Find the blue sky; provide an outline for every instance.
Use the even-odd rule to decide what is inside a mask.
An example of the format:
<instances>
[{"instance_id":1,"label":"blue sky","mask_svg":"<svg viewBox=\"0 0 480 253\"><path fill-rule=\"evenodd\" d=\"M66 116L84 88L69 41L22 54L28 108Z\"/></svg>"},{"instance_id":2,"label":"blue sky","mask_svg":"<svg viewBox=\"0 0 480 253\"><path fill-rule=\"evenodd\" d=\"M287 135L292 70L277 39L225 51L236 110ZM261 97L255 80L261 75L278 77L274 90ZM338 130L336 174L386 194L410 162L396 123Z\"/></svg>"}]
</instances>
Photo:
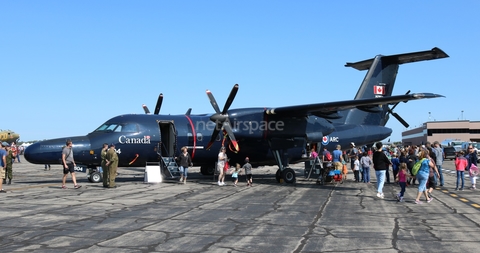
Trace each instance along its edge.
<instances>
[{"instance_id":1,"label":"blue sky","mask_svg":"<svg viewBox=\"0 0 480 253\"><path fill-rule=\"evenodd\" d=\"M213 110L204 91L211 89L221 107L234 84L238 83L241 87L231 108L293 105L353 99L366 72L344 67L345 63L369 59L378 54L386 55L428 50L436 46L445 51L451 58L401 65L397 78L393 94L404 94L407 90L443 94L446 98L414 101L397 106L396 111L414 128L429 120L440 121L455 120L464 119L478 122L476 75L479 71L480 1L328 1L61 1L0 1L0 83L4 105L0 129L11 129L20 134L22 141L29 141L87 134L110 118L120 114L143 113L141 105L146 104L153 110L159 93L165 94L161 114L184 114L189 107L193 109L192 113L209 113ZM393 128L392 141L401 140L401 132L406 129L392 117L386 126Z\"/></svg>"}]
</instances>

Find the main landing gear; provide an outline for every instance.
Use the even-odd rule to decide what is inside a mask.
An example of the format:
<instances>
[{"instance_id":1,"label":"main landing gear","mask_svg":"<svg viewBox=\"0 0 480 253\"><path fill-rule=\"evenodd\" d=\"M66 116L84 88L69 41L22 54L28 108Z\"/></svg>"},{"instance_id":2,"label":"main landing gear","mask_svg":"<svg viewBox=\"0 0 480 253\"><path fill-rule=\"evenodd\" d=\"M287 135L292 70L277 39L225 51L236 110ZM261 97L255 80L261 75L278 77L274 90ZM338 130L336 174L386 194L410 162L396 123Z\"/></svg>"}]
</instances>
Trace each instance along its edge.
<instances>
[{"instance_id":1,"label":"main landing gear","mask_svg":"<svg viewBox=\"0 0 480 253\"><path fill-rule=\"evenodd\" d=\"M102 182L102 175L100 171L97 167L89 167L87 170L88 175L87 176L88 180L92 183L97 183Z\"/></svg>"},{"instance_id":2,"label":"main landing gear","mask_svg":"<svg viewBox=\"0 0 480 253\"><path fill-rule=\"evenodd\" d=\"M287 183L295 183L296 181L296 175L294 170L290 168L285 168L283 171L280 169L277 170L276 175L276 179L279 184L282 180Z\"/></svg>"},{"instance_id":3,"label":"main landing gear","mask_svg":"<svg viewBox=\"0 0 480 253\"><path fill-rule=\"evenodd\" d=\"M288 167L288 153L281 154L279 150L272 150L273 154L276 161L279 167L279 168L276 173L276 179L278 183L282 182L282 180L286 183L295 183L296 181L296 175L294 170ZM283 158L287 158L287 159L281 159Z\"/></svg>"},{"instance_id":4,"label":"main landing gear","mask_svg":"<svg viewBox=\"0 0 480 253\"><path fill-rule=\"evenodd\" d=\"M215 171L215 167L213 166L201 166L200 171L202 175L213 175Z\"/></svg>"}]
</instances>

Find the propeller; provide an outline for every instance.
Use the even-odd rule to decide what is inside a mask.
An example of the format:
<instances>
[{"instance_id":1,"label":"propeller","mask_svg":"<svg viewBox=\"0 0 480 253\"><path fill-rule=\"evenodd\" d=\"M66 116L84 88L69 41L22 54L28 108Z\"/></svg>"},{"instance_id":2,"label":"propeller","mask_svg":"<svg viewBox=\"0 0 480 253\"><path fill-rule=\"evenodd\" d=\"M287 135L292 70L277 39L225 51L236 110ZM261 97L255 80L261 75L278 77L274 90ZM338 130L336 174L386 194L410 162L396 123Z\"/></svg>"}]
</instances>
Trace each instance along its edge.
<instances>
[{"instance_id":1,"label":"propeller","mask_svg":"<svg viewBox=\"0 0 480 253\"><path fill-rule=\"evenodd\" d=\"M393 116L403 125L407 128L409 127L409 125L402 117L397 114L398 113L393 112L393 109L401 102L399 102L395 103L392 107L393 108L388 108L388 112ZM405 95L408 95L410 92L410 90L408 90Z\"/></svg>"},{"instance_id":2,"label":"propeller","mask_svg":"<svg viewBox=\"0 0 480 253\"><path fill-rule=\"evenodd\" d=\"M209 89L206 92L211 104L215 111L215 113L210 118L211 121L215 122L216 125L211 137L210 141L205 149L210 149L219 133L222 129L226 132L230 140L235 151L239 152L239 147L234 135L230 122L229 117L227 113L229 108L233 102L239 87L239 85L235 84L232 89L223 108L223 110L221 111L213 95Z\"/></svg>"},{"instance_id":3,"label":"propeller","mask_svg":"<svg viewBox=\"0 0 480 253\"><path fill-rule=\"evenodd\" d=\"M157 115L159 114L160 110L163 100L163 95L161 92L157 100L157 103L155 109L154 114ZM145 114L150 114L150 112L148 108L144 103L142 106L145 112Z\"/></svg>"},{"instance_id":4,"label":"propeller","mask_svg":"<svg viewBox=\"0 0 480 253\"><path fill-rule=\"evenodd\" d=\"M144 103L142 106L145 112L145 114L150 114L150 112L148 108Z\"/></svg>"},{"instance_id":5,"label":"propeller","mask_svg":"<svg viewBox=\"0 0 480 253\"><path fill-rule=\"evenodd\" d=\"M163 95L161 92L157 100L157 103L155 109L154 114L157 115L159 114L160 110L163 100Z\"/></svg>"}]
</instances>

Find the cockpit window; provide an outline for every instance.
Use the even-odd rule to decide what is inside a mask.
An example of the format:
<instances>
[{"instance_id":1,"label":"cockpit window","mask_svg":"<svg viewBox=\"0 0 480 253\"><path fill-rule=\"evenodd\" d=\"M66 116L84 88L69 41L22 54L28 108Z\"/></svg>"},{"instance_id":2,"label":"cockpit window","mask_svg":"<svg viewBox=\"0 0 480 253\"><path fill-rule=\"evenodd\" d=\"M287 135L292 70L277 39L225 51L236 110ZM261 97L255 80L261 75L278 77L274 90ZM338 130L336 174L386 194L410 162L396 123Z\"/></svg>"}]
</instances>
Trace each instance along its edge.
<instances>
[{"instance_id":1,"label":"cockpit window","mask_svg":"<svg viewBox=\"0 0 480 253\"><path fill-rule=\"evenodd\" d=\"M96 129L94 132L138 132L138 128L137 124L133 123L124 123L120 124L112 123L105 123Z\"/></svg>"},{"instance_id":2,"label":"cockpit window","mask_svg":"<svg viewBox=\"0 0 480 253\"><path fill-rule=\"evenodd\" d=\"M134 123L126 123L128 124L119 125L116 130L118 132L138 132L138 129L136 124Z\"/></svg>"}]
</instances>

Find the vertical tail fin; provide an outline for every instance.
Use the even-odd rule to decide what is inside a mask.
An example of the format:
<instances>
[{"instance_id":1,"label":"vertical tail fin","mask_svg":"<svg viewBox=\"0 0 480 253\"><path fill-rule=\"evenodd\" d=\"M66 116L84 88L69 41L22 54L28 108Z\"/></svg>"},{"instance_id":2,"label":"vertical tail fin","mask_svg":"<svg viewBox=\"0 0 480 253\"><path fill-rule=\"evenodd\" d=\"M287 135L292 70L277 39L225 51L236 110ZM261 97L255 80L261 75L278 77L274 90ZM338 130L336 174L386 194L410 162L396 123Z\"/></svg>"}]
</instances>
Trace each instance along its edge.
<instances>
[{"instance_id":1,"label":"vertical tail fin","mask_svg":"<svg viewBox=\"0 0 480 253\"><path fill-rule=\"evenodd\" d=\"M347 63L345 67L352 67L358 70L368 70L364 79L354 99L363 99L387 96L391 96L399 67L399 65L406 63L444 58L448 57L448 55L440 49L436 47L430 50L425 51L402 54L386 56L378 55L374 58L354 63ZM355 124L378 125L384 126L388 120L388 115L389 107L384 105L382 113L374 113L357 109L351 109L344 112L345 118L345 124Z\"/></svg>"}]
</instances>

